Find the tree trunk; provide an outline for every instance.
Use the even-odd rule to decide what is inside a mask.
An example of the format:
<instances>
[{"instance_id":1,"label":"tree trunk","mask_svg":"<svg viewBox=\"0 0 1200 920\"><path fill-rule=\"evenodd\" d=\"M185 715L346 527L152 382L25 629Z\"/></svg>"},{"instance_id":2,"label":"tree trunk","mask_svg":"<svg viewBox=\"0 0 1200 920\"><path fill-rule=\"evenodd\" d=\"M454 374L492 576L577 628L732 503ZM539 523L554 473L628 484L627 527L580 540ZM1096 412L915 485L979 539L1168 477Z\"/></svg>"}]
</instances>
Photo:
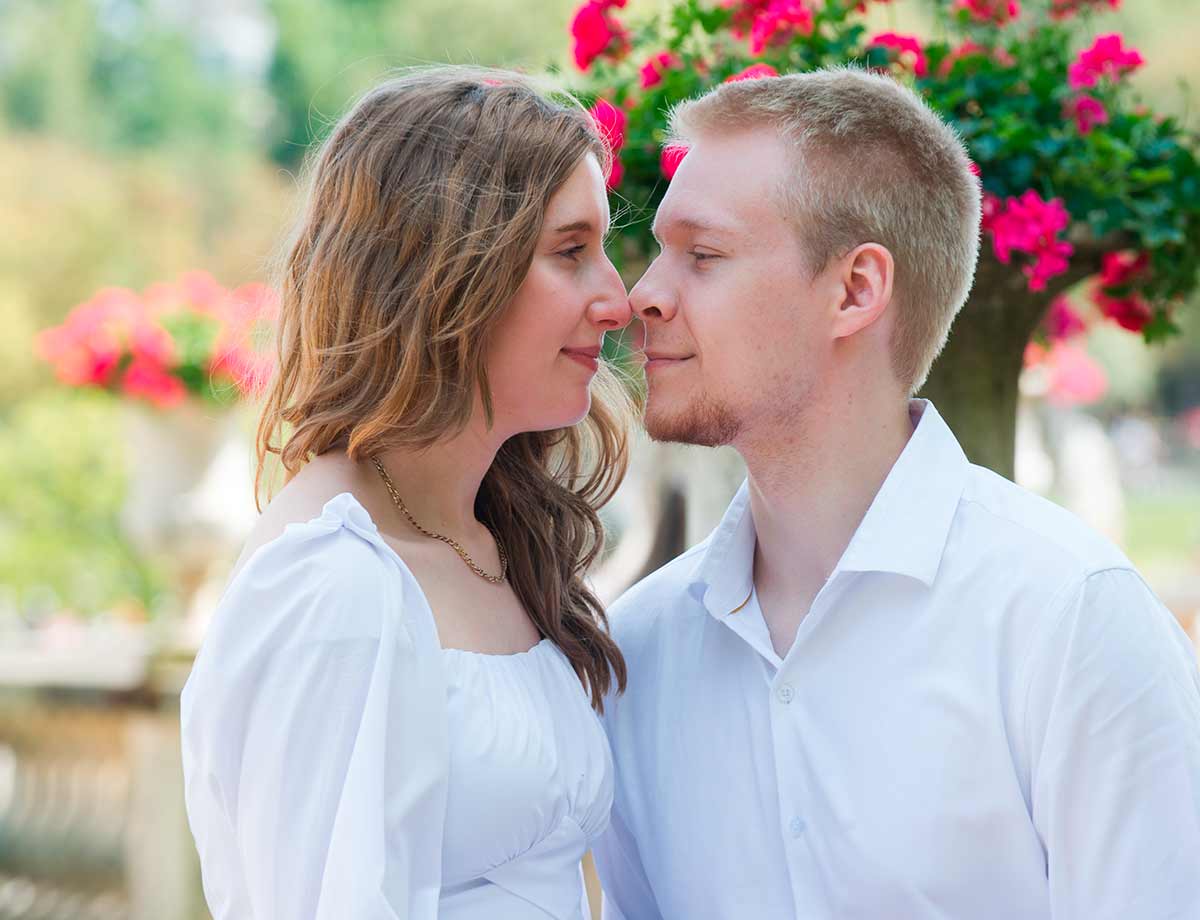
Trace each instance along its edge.
<instances>
[{"instance_id":1,"label":"tree trunk","mask_svg":"<svg viewBox=\"0 0 1200 920\"><path fill-rule=\"evenodd\" d=\"M947 345L934 365L919 395L931 400L953 430L969 459L1012 480L1014 474L1015 432L1019 379L1025 348L1040 317L1039 305L1031 302L1029 292L1013 291L999 278L979 278L973 292L954 323Z\"/></svg>"},{"instance_id":2,"label":"tree trunk","mask_svg":"<svg viewBox=\"0 0 1200 920\"><path fill-rule=\"evenodd\" d=\"M969 459L1012 480L1014 474L1016 417L1018 397L1018 383L1026 347L1053 298L1098 270L1099 250L1079 248L1068 272L1053 279L1045 291L1031 292L1024 276L1012 265L1000 265L988 250L981 254L972 293L954 323L946 346L934 365L919 395L931 400L953 430Z\"/></svg>"}]
</instances>

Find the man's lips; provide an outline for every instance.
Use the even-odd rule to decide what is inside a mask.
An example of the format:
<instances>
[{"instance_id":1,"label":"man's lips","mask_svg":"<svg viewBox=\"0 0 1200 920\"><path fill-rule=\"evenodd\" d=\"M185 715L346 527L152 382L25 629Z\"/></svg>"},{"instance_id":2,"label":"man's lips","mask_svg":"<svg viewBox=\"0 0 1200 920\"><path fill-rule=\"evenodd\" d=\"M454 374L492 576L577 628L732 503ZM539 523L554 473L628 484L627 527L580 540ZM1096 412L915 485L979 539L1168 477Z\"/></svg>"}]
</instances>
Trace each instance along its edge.
<instances>
[{"instance_id":1,"label":"man's lips","mask_svg":"<svg viewBox=\"0 0 1200 920\"><path fill-rule=\"evenodd\" d=\"M646 351L645 371L664 369L679 365L691 359L695 355L683 353L673 353L654 351Z\"/></svg>"}]
</instances>

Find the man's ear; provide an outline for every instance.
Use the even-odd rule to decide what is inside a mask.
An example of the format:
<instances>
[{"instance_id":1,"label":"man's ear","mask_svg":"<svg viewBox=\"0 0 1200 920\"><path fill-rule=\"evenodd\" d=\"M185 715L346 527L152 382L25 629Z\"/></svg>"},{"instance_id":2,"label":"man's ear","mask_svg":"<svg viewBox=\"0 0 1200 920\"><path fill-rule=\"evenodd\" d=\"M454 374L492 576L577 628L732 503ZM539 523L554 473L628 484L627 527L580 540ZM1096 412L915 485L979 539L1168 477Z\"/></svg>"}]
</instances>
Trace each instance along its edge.
<instances>
[{"instance_id":1,"label":"man's ear","mask_svg":"<svg viewBox=\"0 0 1200 920\"><path fill-rule=\"evenodd\" d=\"M877 243L863 243L853 249L840 260L838 283L838 298L833 324L834 338L847 337L871 325L881 317L891 301L894 275L894 261L889 249Z\"/></svg>"}]
</instances>

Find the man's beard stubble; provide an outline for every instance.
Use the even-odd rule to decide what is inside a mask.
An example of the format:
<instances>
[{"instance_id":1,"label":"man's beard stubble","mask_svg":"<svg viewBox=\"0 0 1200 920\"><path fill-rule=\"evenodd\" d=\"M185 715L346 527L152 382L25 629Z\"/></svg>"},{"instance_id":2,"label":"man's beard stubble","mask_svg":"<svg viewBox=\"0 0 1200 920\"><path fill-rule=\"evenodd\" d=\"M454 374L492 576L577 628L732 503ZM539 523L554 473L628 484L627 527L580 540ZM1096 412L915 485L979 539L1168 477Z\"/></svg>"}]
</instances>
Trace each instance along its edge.
<instances>
[{"instance_id":1,"label":"man's beard stubble","mask_svg":"<svg viewBox=\"0 0 1200 920\"><path fill-rule=\"evenodd\" d=\"M655 412L653 397L650 393L643 412L643 423L646 431L653 441L669 443L678 443L709 447L717 447L731 444L741 431L742 422L729 406L705 395L697 398L675 413Z\"/></svg>"}]
</instances>

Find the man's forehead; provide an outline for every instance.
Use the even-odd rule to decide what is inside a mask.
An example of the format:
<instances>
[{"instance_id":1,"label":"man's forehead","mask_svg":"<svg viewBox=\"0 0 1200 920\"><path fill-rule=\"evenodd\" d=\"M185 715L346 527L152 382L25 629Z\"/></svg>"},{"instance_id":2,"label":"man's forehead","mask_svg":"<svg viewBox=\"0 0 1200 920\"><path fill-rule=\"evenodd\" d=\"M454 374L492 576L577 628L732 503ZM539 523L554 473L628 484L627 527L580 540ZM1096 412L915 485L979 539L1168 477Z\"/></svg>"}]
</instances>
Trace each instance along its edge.
<instances>
[{"instance_id":1,"label":"man's forehead","mask_svg":"<svg viewBox=\"0 0 1200 920\"><path fill-rule=\"evenodd\" d=\"M691 149L681 163L656 215L654 230L658 235L676 229L744 234L751 232L763 222L779 217L778 199L788 165L772 136L746 132L727 138L706 138ZM755 149L752 145L765 142L776 149Z\"/></svg>"}]
</instances>

